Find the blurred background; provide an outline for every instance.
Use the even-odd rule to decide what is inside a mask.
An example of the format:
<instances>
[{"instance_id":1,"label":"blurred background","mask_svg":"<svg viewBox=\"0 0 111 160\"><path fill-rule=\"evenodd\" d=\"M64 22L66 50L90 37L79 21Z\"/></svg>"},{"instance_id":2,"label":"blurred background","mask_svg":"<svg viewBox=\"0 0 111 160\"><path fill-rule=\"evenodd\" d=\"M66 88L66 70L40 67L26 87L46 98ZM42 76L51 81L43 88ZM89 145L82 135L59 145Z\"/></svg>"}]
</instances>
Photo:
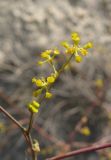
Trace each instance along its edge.
<instances>
[{"instance_id":1,"label":"blurred background","mask_svg":"<svg viewBox=\"0 0 111 160\"><path fill-rule=\"evenodd\" d=\"M39 59L40 52L55 46L60 48L60 42L64 40L71 41L70 34L72 32L78 32L81 37L81 43L84 44L91 40L94 44L94 48L89 53L82 63L78 64L73 60L71 64L61 76L52 90L54 95L53 99L44 102L41 107L38 115L37 115L33 129L33 137L38 139L40 144L41 150L39 154L38 160L43 160L52 156L61 154L84 147L89 145L106 143L111 141L110 131L111 123L111 52L111 0L29 0L0 0L0 104L18 120L25 126L28 124L29 114L26 107L27 103L32 99L32 94L33 88L31 80L34 76L39 77L42 75L47 75L50 71L48 66L37 67L36 63ZM0 160L10 160L14 159L18 160L22 159L26 160L30 159L26 149L27 147L23 137L19 129L6 117L0 112ZM111 148L99 151L68 158L68 160L111 160ZM58 58L57 60L59 64L63 63L62 59Z\"/></svg>"}]
</instances>

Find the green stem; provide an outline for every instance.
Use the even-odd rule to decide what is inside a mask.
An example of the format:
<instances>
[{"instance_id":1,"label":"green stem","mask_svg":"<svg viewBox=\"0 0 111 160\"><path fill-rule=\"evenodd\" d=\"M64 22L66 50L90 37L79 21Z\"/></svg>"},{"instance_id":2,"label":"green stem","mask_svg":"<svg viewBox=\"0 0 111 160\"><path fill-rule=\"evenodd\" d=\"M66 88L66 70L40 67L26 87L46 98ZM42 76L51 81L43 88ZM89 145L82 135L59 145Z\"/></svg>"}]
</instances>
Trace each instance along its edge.
<instances>
[{"instance_id":1,"label":"green stem","mask_svg":"<svg viewBox=\"0 0 111 160\"><path fill-rule=\"evenodd\" d=\"M29 124L27 131L27 134L29 134L31 130L33 124L34 118L34 113L32 112L31 111Z\"/></svg>"},{"instance_id":2,"label":"green stem","mask_svg":"<svg viewBox=\"0 0 111 160\"><path fill-rule=\"evenodd\" d=\"M74 55L75 54L72 54L67 61L63 64L58 73L58 77L56 78L58 78L65 68L69 63Z\"/></svg>"}]
</instances>

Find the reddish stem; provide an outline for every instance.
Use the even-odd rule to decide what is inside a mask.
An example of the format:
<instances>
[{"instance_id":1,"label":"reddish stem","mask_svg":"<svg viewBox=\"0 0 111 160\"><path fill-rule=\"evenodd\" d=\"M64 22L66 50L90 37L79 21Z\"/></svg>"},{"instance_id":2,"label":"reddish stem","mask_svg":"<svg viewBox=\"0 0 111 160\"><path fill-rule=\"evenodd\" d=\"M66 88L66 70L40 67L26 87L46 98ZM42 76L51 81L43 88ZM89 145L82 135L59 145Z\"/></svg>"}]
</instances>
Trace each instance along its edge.
<instances>
[{"instance_id":1,"label":"reddish stem","mask_svg":"<svg viewBox=\"0 0 111 160\"><path fill-rule=\"evenodd\" d=\"M46 159L49 160L59 160L63 159L77 155L85 153L94 151L102 149L111 147L111 144L104 144L102 145L94 146L90 147L86 147L75 151L69 152L63 155L57 156L50 158Z\"/></svg>"}]
</instances>

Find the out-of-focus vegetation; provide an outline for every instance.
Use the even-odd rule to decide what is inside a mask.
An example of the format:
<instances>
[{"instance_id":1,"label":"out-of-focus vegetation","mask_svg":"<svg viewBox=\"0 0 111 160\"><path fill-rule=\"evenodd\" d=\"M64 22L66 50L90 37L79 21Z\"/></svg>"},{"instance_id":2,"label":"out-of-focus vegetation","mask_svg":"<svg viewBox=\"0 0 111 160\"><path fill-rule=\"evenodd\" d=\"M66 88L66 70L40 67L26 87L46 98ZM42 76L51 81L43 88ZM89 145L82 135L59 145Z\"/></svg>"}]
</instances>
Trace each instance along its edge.
<instances>
[{"instance_id":1,"label":"out-of-focus vegetation","mask_svg":"<svg viewBox=\"0 0 111 160\"><path fill-rule=\"evenodd\" d=\"M55 87L52 91L54 95L55 95L51 101L45 101L42 105L40 112L36 119L33 132L33 136L38 138L40 142L41 151L38 159L44 159L53 155L60 154L89 145L96 144L101 144L105 142L109 142L111 139L110 135L111 107L111 65L110 61L111 57L111 30L110 28L111 24L110 20L111 16L111 4L110 0L88 1L89 0L67 1L54 1L48 0L47 3L39 0L20 1L8 0L10 1L1 0L0 5L0 36L1 34L0 43L0 104L24 125L28 124L29 114L26 108L26 104L31 100L32 88L31 77L38 75L48 75L50 68L45 66L37 68L35 64L39 59L38 54L45 49L56 46L62 39L69 39L68 35L72 31L79 32L83 39L83 43L90 39L94 42L94 48L85 60L80 65L73 62L67 67L65 71L56 83ZM24 140L18 128L4 116L0 113L0 160L25 159L26 155L24 151L26 147ZM95 160L111 159L111 149L100 151L74 157L71 159L88 160L94 159ZM62 59L58 58L58 62L61 64L63 63Z\"/></svg>"}]
</instances>

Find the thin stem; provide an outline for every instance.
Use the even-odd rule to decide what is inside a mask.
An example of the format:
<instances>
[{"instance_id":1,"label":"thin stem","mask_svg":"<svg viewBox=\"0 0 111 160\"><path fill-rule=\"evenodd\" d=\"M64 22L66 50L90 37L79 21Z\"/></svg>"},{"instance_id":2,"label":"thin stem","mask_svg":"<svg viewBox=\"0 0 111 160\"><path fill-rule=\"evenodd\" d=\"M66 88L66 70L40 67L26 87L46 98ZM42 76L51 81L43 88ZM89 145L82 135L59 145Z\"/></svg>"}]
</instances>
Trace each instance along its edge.
<instances>
[{"instance_id":1,"label":"thin stem","mask_svg":"<svg viewBox=\"0 0 111 160\"><path fill-rule=\"evenodd\" d=\"M23 127L13 116L9 113L1 106L0 107L0 111L4 113L11 121L14 121L12 122L18 126L18 128L20 128L23 134L28 145L28 147L29 145L32 153L32 160L36 160L35 152L34 152L32 148L33 142L32 142L30 134L27 134L27 132L26 128Z\"/></svg>"},{"instance_id":2,"label":"thin stem","mask_svg":"<svg viewBox=\"0 0 111 160\"><path fill-rule=\"evenodd\" d=\"M1 106L0 107L0 111L1 111L12 121L22 130L23 133L25 130L25 129L13 116L9 113Z\"/></svg>"},{"instance_id":3,"label":"thin stem","mask_svg":"<svg viewBox=\"0 0 111 160\"><path fill-rule=\"evenodd\" d=\"M65 68L69 63L74 55L75 54L72 54L67 61L63 64L58 73L58 77L56 78L58 78Z\"/></svg>"},{"instance_id":4,"label":"thin stem","mask_svg":"<svg viewBox=\"0 0 111 160\"><path fill-rule=\"evenodd\" d=\"M31 148L32 155L33 159L31 160L37 160L37 157L34 150L33 149L33 143L32 138L30 134L28 134L28 137Z\"/></svg>"},{"instance_id":5,"label":"thin stem","mask_svg":"<svg viewBox=\"0 0 111 160\"><path fill-rule=\"evenodd\" d=\"M33 124L34 117L34 113L31 112L30 117L29 125L27 130L27 134L29 134Z\"/></svg>"},{"instance_id":6,"label":"thin stem","mask_svg":"<svg viewBox=\"0 0 111 160\"><path fill-rule=\"evenodd\" d=\"M111 147L111 144L105 144L101 145L89 147L86 147L75 151L69 152L63 155L57 156L50 158L46 159L49 160L59 160L63 159L77 155L90 152L102 149Z\"/></svg>"}]
</instances>

